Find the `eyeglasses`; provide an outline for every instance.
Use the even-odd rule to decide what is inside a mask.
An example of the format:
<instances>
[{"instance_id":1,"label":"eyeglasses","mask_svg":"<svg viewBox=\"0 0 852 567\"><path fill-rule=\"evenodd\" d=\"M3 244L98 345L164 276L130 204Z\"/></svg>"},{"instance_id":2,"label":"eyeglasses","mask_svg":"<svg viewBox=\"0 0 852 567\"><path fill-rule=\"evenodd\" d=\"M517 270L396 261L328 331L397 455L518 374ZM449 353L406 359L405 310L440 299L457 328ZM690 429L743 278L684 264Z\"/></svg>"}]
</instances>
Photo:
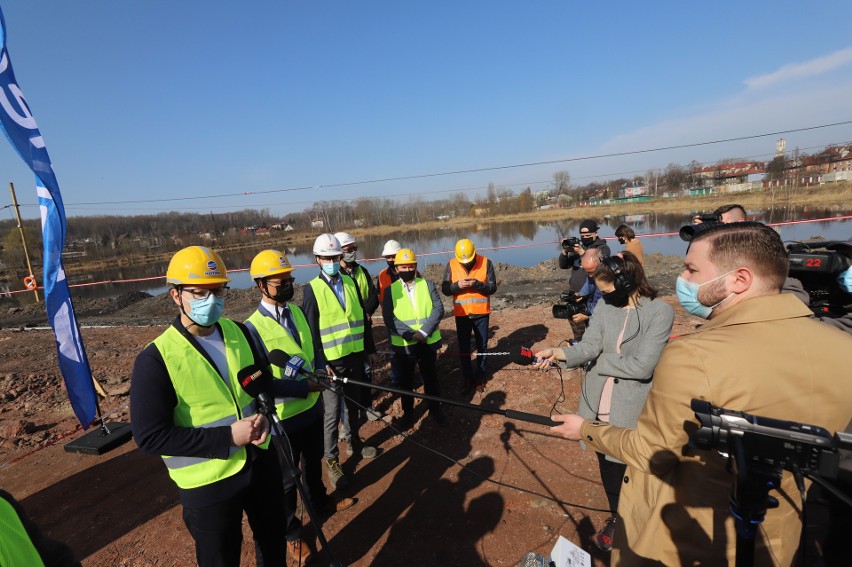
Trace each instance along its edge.
<instances>
[{"instance_id":1,"label":"eyeglasses","mask_svg":"<svg viewBox=\"0 0 852 567\"><path fill-rule=\"evenodd\" d=\"M182 288L181 291L188 293L192 296L193 299L207 299L211 294L218 298L224 298L229 288L228 285L211 289L192 289Z\"/></svg>"},{"instance_id":2,"label":"eyeglasses","mask_svg":"<svg viewBox=\"0 0 852 567\"><path fill-rule=\"evenodd\" d=\"M274 287L280 287L283 285L292 284L294 281L293 277L288 279L278 280L266 280L267 285L270 285Z\"/></svg>"}]
</instances>

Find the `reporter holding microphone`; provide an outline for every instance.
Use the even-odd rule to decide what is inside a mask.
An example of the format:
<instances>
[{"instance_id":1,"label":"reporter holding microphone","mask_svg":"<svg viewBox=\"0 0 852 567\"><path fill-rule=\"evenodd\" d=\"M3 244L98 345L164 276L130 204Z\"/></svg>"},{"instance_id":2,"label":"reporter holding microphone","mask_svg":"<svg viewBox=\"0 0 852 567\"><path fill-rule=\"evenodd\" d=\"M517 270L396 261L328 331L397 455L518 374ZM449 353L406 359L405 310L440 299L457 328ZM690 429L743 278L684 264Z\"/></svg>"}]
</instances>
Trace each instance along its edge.
<instances>
[{"instance_id":1,"label":"reporter holding microphone","mask_svg":"<svg viewBox=\"0 0 852 567\"><path fill-rule=\"evenodd\" d=\"M650 390L654 369L667 342L673 325L674 311L670 305L656 298L657 290L651 286L638 259L630 252L603 259L593 275L596 285L603 295L580 342L570 347L545 349L535 354L541 361L537 366L542 370L547 370L554 361L564 368L575 368L591 362L595 365L586 373L581 390L578 414L586 419L596 420L627 428L634 427ZM601 478L611 511L616 512L626 465L602 453L597 453ZM603 551L611 551L616 519L613 515L594 536L593 541Z\"/></svg>"}]
</instances>

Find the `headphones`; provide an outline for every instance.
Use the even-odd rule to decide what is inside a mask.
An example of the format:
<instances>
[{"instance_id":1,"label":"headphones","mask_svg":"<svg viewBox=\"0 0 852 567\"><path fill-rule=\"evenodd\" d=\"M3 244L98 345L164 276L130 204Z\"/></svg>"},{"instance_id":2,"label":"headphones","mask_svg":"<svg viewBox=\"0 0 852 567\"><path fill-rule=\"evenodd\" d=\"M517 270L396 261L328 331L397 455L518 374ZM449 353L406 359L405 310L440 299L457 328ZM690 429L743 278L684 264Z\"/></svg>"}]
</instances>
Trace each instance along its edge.
<instances>
[{"instance_id":1,"label":"headphones","mask_svg":"<svg viewBox=\"0 0 852 567\"><path fill-rule=\"evenodd\" d=\"M636 287L636 283L634 278L628 277L618 264L613 257L606 257L601 259L602 264L612 271L614 276L614 283L615 291L622 292L629 295Z\"/></svg>"}]
</instances>

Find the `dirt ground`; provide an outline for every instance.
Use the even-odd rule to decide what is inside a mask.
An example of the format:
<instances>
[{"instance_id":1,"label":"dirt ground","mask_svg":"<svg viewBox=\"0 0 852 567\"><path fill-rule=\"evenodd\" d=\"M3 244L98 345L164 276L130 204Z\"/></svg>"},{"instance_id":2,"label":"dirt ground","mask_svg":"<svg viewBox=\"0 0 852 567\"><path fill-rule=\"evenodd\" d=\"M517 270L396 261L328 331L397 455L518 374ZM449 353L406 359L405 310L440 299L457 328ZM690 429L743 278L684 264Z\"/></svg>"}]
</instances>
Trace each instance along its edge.
<instances>
[{"instance_id":1,"label":"dirt ground","mask_svg":"<svg viewBox=\"0 0 852 567\"><path fill-rule=\"evenodd\" d=\"M445 343L439 359L440 384L445 397L484 406L488 412L449 406L445 428L421 419L407 438L392 429L391 420L402 413L397 397L379 392L376 403L386 412L386 419L366 424L361 435L383 450L379 457L370 461L349 457L343 468L354 473L352 486L343 494L358 498L357 505L326 520L321 527L337 560L349 565L517 565L527 550L548 555L560 534L591 552L595 565L606 565L608 558L590 545L590 537L607 517L605 496L600 485L594 454L550 433L546 426L506 419L500 412L509 409L544 415L576 409L581 371L541 373L517 366L499 355L489 359L491 378L484 391L463 399L454 322L450 315L440 324ZM80 435L58 371L52 333L47 329L42 305L22 307L8 301L0 305L0 486L15 495L48 536L68 543L86 566L188 565L194 562L194 546L183 524L177 492L159 458L139 453L133 441L99 457L65 452L63 446ZM129 379L136 354L163 330L177 312L169 297L134 293L111 299L74 301L93 374L109 394L99 404L111 421L129 421ZM499 288L492 304L490 350L499 353L520 345L536 348L552 346L572 335L566 321L552 319L550 309L566 285L566 274L551 261L529 268L496 265ZM653 254L646 257L646 271L669 303L677 308L674 335L694 327L697 320L686 314L671 295L682 259ZM225 315L241 321L251 313L258 299L252 289L229 292ZM376 316L376 334L379 351L387 349L386 331ZM245 525L244 564L254 563L249 530ZM444 266L432 265L425 270L426 278L439 282ZM376 384L388 383L388 367L376 370ZM415 410L422 419L424 407L418 401ZM313 564L328 564L321 553Z\"/></svg>"}]
</instances>

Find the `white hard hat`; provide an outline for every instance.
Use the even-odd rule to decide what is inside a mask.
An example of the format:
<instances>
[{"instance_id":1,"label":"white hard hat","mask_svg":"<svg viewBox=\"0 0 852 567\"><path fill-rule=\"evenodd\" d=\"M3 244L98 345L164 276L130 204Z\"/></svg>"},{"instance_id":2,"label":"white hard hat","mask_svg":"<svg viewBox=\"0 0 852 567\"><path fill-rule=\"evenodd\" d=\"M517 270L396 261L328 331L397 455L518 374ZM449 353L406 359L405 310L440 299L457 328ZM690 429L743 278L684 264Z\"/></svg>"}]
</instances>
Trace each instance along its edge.
<instances>
[{"instance_id":1,"label":"white hard hat","mask_svg":"<svg viewBox=\"0 0 852 567\"><path fill-rule=\"evenodd\" d=\"M399 242L395 240L388 240L385 244L381 256L394 256L401 250L401 246Z\"/></svg>"},{"instance_id":2,"label":"white hard hat","mask_svg":"<svg viewBox=\"0 0 852 567\"><path fill-rule=\"evenodd\" d=\"M356 243L356 239L350 233L346 232L338 232L334 235L339 242L341 247L344 247L348 245Z\"/></svg>"},{"instance_id":3,"label":"white hard hat","mask_svg":"<svg viewBox=\"0 0 852 567\"><path fill-rule=\"evenodd\" d=\"M313 250L314 255L324 257L330 257L339 256L343 254L341 245L337 238L333 234L325 233L318 236L314 243Z\"/></svg>"}]
</instances>

